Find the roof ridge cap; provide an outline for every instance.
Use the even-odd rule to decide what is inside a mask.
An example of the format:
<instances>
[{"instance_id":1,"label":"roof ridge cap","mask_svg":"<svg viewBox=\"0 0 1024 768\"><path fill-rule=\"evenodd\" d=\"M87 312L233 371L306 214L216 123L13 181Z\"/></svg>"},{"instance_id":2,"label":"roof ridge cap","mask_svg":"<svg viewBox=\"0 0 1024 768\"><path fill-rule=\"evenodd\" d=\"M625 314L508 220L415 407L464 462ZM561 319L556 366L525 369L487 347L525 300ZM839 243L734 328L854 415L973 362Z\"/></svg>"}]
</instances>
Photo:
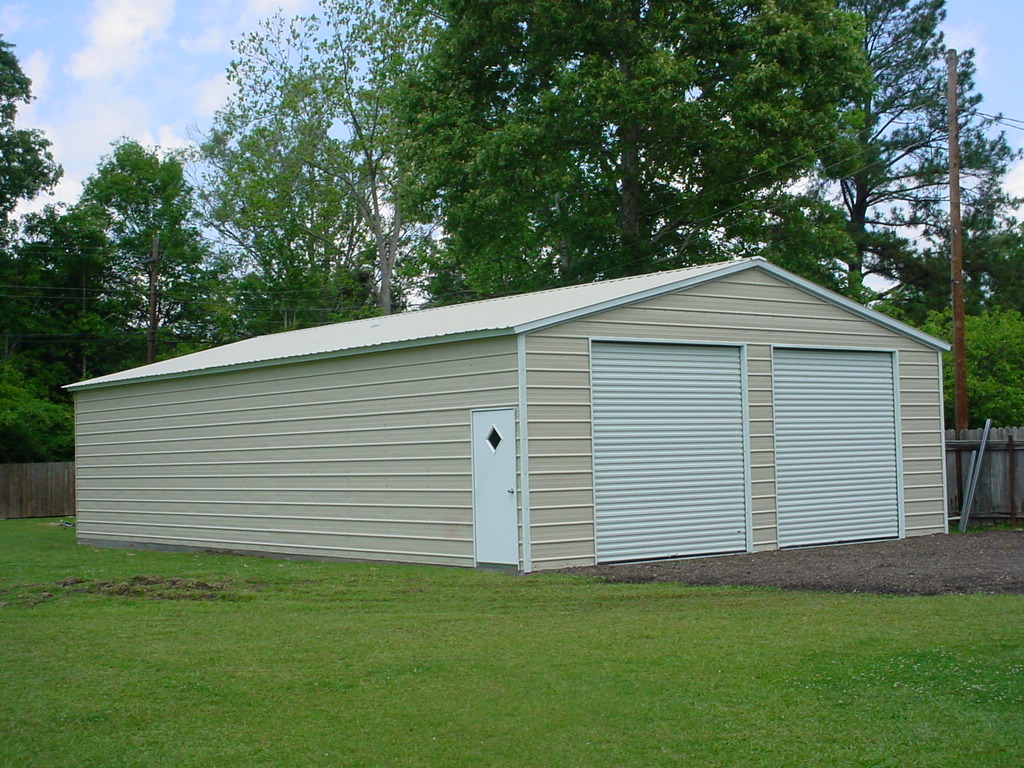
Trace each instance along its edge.
<instances>
[{"instance_id":1,"label":"roof ridge cap","mask_svg":"<svg viewBox=\"0 0 1024 768\"><path fill-rule=\"evenodd\" d=\"M675 268L605 279L594 280L532 291L528 291L491 297L458 303L429 307L422 309L413 309L398 313L394 316L445 309L460 306L513 299L521 296L547 294L582 288L600 284L606 284L648 278L669 272L684 272L696 269L721 266L741 260L735 259L730 259L721 261ZM753 260L764 261L762 257L751 257L745 260ZM389 317L386 315L377 317Z\"/></svg>"}]
</instances>

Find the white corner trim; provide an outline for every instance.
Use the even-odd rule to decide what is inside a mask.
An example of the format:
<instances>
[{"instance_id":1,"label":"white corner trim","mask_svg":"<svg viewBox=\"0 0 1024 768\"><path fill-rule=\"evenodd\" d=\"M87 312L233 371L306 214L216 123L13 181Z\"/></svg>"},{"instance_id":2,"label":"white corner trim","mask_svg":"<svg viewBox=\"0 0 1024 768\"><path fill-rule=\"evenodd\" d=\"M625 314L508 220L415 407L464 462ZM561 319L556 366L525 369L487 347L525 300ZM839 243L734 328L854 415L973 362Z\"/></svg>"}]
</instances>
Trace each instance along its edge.
<instances>
[{"instance_id":1,"label":"white corner trim","mask_svg":"<svg viewBox=\"0 0 1024 768\"><path fill-rule=\"evenodd\" d=\"M529 429L526 354L526 336L520 334L517 339L518 401L519 430L518 434L520 461L520 495L521 517L522 571L528 573L532 571L532 548L530 504L529 437Z\"/></svg>"}]
</instances>

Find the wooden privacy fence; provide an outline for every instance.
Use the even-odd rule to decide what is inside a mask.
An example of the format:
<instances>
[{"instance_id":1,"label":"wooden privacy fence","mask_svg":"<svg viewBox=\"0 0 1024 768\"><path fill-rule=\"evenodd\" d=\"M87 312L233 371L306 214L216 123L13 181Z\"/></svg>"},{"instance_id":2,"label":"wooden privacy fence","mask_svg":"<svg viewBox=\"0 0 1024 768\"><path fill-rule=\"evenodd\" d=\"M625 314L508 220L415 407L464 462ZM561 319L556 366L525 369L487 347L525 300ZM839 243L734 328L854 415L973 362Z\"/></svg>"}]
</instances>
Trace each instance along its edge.
<instances>
[{"instance_id":1,"label":"wooden privacy fence","mask_svg":"<svg viewBox=\"0 0 1024 768\"><path fill-rule=\"evenodd\" d=\"M75 514L75 475L73 462L58 463L0 464L0 519L70 516Z\"/></svg>"},{"instance_id":2,"label":"wooden privacy fence","mask_svg":"<svg viewBox=\"0 0 1024 768\"><path fill-rule=\"evenodd\" d=\"M992 428L986 444L969 519L973 523L1010 521L1013 525L1024 520L1024 427ZM959 520L962 505L961 492L966 486L971 464L971 454L980 448L983 429L962 430L958 436L955 430L946 430L947 494L950 520Z\"/></svg>"}]
</instances>

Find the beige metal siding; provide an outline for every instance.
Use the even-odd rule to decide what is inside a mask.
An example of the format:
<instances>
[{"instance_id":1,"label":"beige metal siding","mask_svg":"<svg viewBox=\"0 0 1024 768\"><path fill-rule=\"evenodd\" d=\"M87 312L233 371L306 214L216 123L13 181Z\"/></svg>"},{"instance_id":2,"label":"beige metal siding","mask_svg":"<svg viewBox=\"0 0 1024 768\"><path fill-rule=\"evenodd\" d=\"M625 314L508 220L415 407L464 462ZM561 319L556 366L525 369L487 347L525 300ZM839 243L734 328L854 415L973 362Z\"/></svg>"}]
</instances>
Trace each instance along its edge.
<instances>
[{"instance_id":1,"label":"beige metal siding","mask_svg":"<svg viewBox=\"0 0 1024 768\"><path fill-rule=\"evenodd\" d=\"M79 536L84 541L158 544L290 553L300 555L473 565L470 409L516 405L517 359L513 337L447 344L83 391L77 394Z\"/></svg>"},{"instance_id":2,"label":"beige metal siding","mask_svg":"<svg viewBox=\"0 0 1024 768\"><path fill-rule=\"evenodd\" d=\"M754 548L769 549L777 547L771 360L774 345L898 350L905 527L907 536L945 531L942 478L941 399L938 353L917 342L806 293L760 270L750 270L687 289L536 332L527 336L526 355L529 419L532 554L535 569L594 563L592 470L579 471L591 461L588 339L592 338L657 339L747 344L748 408Z\"/></svg>"}]
</instances>

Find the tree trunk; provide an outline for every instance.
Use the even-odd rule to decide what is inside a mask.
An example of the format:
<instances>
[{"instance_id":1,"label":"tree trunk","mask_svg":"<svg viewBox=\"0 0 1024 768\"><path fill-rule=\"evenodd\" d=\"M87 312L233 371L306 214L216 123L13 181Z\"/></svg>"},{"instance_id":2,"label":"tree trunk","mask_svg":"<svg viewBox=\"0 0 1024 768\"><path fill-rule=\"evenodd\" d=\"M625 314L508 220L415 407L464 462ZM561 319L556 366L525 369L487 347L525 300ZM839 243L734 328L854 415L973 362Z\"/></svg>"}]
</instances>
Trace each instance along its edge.
<instances>
[{"instance_id":1,"label":"tree trunk","mask_svg":"<svg viewBox=\"0 0 1024 768\"><path fill-rule=\"evenodd\" d=\"M640 126L634 123L618 127L617 132L620 144L619 192L620 198L619 215L620 235L623 253L623 268L626 264L635 263L642 268L649 266L641 263L643 259L644 243L641 206L642 188L640 181L639 141L640 135Z\"/></svg>"},{"instance_id":2,"label":"tree trunk","mask_svg":"<svg viewBox=\"0 0 1024 768\"><path fill-rule=\"evenodd\" d=\"M867 219L869 210L867 185L859 179L854 177L848 191L847 205L849 218L848 223L848 229L854 242L855 252L853 256L847 260L847 292L850 297L859 300L863 298L864 290L864 268L867 245L866 241L868 236Z\"/></svg>"},{"instance_id":3,"label":"tree trunk","mask_svg":"<svg viewBox=\"0 0 1024 768\"><path fill-rule=\"evenodd\" d=\"M381 275L380 296L380 307L382 314L387 315L392 313L392 284L394 269L396 263L400 237L403 221L399 201L396 196L390 231L386 246L386 251L380 256L380 271Z\"/></svg>"}]
</instances>

